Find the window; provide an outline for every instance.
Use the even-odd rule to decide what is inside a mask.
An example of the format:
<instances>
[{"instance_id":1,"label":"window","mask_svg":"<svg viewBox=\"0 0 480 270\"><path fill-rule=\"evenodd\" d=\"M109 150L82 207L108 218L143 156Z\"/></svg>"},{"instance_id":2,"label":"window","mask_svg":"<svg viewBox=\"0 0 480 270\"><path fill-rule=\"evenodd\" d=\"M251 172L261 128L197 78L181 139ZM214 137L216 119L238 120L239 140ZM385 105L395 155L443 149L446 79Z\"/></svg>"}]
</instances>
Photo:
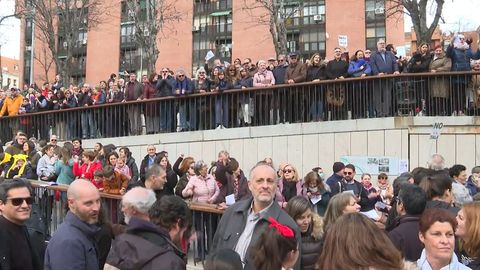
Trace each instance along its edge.
<instances>
[{"instance_id":1,"label":"window","mask_svg":"<svg viewBox=\"0 0 480 270\"><path fill-rule=\"evenodd\" d=\"M133 24L125 24L121 26L121 41L119 42L124 43L135 42L135 25Z\"/></svg>"},{"instance_id":2,"label":"window","mask_svg":"<svg viewBox=\"0 0 480 270\"><path fill-rule=\"evenodd\" d=\"M376 44L377 40L382 38L385 39L386 35L386 29L384 9L385 7L385 0L366 0L365 3L366 32L366 48L370 49L372 50L376 48Z\"/></svg>"}]
</instances>

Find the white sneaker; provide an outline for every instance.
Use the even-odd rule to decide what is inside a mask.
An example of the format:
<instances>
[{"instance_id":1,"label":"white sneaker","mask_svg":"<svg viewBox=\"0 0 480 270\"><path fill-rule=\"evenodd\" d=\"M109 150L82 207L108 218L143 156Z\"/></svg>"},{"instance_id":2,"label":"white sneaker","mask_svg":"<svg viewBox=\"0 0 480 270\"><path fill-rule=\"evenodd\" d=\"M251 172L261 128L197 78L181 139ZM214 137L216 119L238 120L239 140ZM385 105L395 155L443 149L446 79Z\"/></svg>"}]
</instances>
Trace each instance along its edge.
<instances>
[{"instance_id":1,"label":"white sneaker","mask_svg":"<svg viewBox=\"0 0 480 270\"><path fill-rule=\"evenodd\" d=\"M216 130L219 130L223 128L223 126L222 125L218 125L216 128Z\"/></svg>"}]
</instances>

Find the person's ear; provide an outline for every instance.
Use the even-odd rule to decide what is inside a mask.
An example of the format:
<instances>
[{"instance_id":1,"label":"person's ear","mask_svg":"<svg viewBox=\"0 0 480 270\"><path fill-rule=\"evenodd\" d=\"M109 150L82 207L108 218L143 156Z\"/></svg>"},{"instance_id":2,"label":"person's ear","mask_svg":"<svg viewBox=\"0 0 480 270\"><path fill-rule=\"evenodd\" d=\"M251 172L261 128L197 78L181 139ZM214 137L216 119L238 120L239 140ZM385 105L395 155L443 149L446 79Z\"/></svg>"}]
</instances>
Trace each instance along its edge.
<instances>
[{"instance_id":1,"label":"person's ear","mask_svg":"<svg viewBox=\"0 0 480 270\"><path fill-rule=\"evenodd\" d=\"M422 233L420 231L419 233L419 240L424 244L425 239Z\"/></svg>"}]
</instances>

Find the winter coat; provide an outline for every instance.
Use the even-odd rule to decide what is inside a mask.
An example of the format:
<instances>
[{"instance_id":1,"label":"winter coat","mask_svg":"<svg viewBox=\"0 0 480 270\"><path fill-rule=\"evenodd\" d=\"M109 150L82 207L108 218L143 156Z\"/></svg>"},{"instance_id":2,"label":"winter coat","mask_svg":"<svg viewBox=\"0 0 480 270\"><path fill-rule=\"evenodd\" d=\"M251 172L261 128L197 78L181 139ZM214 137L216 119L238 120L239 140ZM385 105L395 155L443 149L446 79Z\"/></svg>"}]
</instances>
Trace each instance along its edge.
<instances>
[{"instance_id":1,"label":"winter coat","mask_svg":"<svg viewBox=\"0 0 480 270\"><path fill-rule=\"evenodd\" d=\"M318 190L317 193L312 193L307 186L304 186L303 189L302 196L308 199L312 205L316 213L322 217L323 217L325 213L330 200L332 195L331 194L329 185L325 185L325 188ZM308 195L309 191L314 196L321 196L321 200L317 202L314 206Z\"/></svg>"},{"instance_id":2,"label":"winter coat","mask_svg":"<svg viewBox=\"0 0 480 270\"><path fill-rule=\"evenodd\" d=\"M97 225L88 224L81 220L71 212L68 212L63 222L50 240L46 250L45 259L45 270L62 270L66 269L91 270L95 270L99 269L98 255L96 249L95 240L94 238L99 229Z\"/></svg>"},{"instance_id":3,"label":"winter coat","mask_svg":"<svg viewBox=\"0 0 480 270\"><path fill-rule=\"evenodd\" d=\"M148 168L149 159L149 155L146 155L143 159L141 163L139 177L140 177L139 181L140 180L144 182L145 180L145 175L146 171L149 167ZM155 160L157 156L156 155L153 159L153 161L152 165L155 164Z\"/></svg>"},{"instance_id":4,"label":"winter coat","mask_svg":"<svg viewBox=\"0 0 480 270\"><path fill-rule=\"evenodd\" d=\"M130 168L131 176L132 174L130 181L132 183L137 182L139 178L139 173L138 168L136 164L135 159L132 157L128 157L126 163L126 165Z\"/></svg>"},{"instance_id":5,"label":"winter coat","mask_svg":"<svg viewBox=\"0 0 480 270\"><path fill-rule=\"evenodd\" d=\"M356 61L354 60L351 61L348 68L348 75L351 77L362 77L360 76L364 74L367 75L371 75L372 70L371 69L369 62L364 59L357 59Z\"/></svg>"},{"instance_id":6,"label":"winter coat","mask_svg":"<svg viewBox=\"0 0 480 270\"><path fill-rule=\"evenodd\" d=\"M143 85L139 82L135 80L135 81L132 82L132 81L127 82L125 88L125 100L128 101L134 101L138 99L142 99L143 97Z\"/></svg>"},{"instance_id":7,"label":"winter coat","mask_svg":"<svg viewBox=\"0 0 480 270\"><path fill-rule=\"evenodd\" d=\"M211 251L213 252L225 248L234 250L242 233L245 229L248 213L251 207L253 199L249 199L247 200L242 200L229 207L224 213L219 223L213 239ZM288 226L293 229L299 246L300 248L302 245L301 235L296 223L286 212L282 210L278 204L272 203L266 212L262 213L260 219L256 224L252 234L251 240L244 259L245 265L244 269L248 270L253 269L251 262L251 249L256 243L264 231L269 229L268 217L272 217L280 223ZM300 260L297 261L293 269L298 270L300 269Z\"/></svg>"},{"instance_id":8,"label":"winter coat","mask_svg":"<svg viewBox=\"0 0 480 270\"><path fill-rule=\"evenodd\" d=\"M457 256L453 253L449 264L441 268L440 270L470 270L472 269L464 265L459 262ZM426 252L424 248L423 250L420 259L417 260L417 267L418 267L422 270L432 270L432 269L426 257Z\"/></svg>"},{"instance_id":9,"label":"winter coat","mask_svg":"<svg viewBox=\"0 0 480 270\"><path fill-rule=\"evenodd\" d=\"M168 76L164 79L163 79L159 76L157 83L155 89L156 87L155 97L161 97L172 96L176 81L175 80L172 76Z\"/></svg>"},{"instance_id":10,"label":"winter coat","mask_svg":"<svg viewBox=\"0 0 480 270\"><path fill-rule=\"evenodd\" d=\"M284 185L285 187L284 181L288 181L286 180L282 178L281 177L278 181L278 190L277 195L281 195L280 198L276 198L278 202L289 202L287 201L291 198L285 198L285 195L283 195L287 192L284 189ZM295 184L295 194L291 194L290 193L291 197L297 196L301 196L303 191L304 183L303 179L298 179Z\"/></svg>"},{"instance_id":11,"label":"winter coat","mask_svg":"<svg viewBox=\"0 0 480 270\"><path fill-rule=\"evenodd\" d=\"M145 109L145 115L148 116L158 116L160 111L159 108L158 103L154 101L155 102L146 102ZM144 99L150 99L155 98L155 89L152 83L148 82L143 85L144 91L143 95Z\"/></svg>"},{"instance_id":12,"label":"winter coat","mask_svg":"<svg viewBox=\"0 0 480 270\"><path fill-rule=\"evenodd\" d=\"M266 70L263 72L258 71L257 74L256 72L253 78L253 87L262 87L266 86L275 85L275 80L274 76L272 72L268 70Z\"/></svg>"},{"instance_id":13,"label":"winter coat","mask_svg":"<svg viewBox=\"0 0 480 270\"><path fill-rule=\"evenodd\" d=\"M341 60L332 60L327 63L326 70L326 75L328 79L334 79L338 78L342 76L345 78L348 76L348 64L347 62L340 59Z\"/></svg>"},{"instance_id":14,"label":"winter coat","mask_svg":"<svg viewBox=\"0 0 480 270\"><path fill-rule=\"evenodd\" d=\"M286 69L285 74L284 83L286 83L291 79L296 83L305 82L306 80L307 68L305 64L299 62L294 65L290 63Z\"/></svg>"},{"instance_id":15,"label":"winter coat","mask_svg":"<svg viewBox=\"0 0 480 270\"><path fill-rule=\"evenodd\" d=\"M432 55L429 53L423 55L420 53L415 53L410 60L407 66L407 69L409 73L417 73L428 72L429 70L429 66L432 59Z\"/></svg>"},{"instance_id":16,"label":"winter coat","mask_svg":"<svg viewBox=\"0 0 480 270\"><path fill-rule=\"evenodd\" d=\"M73 173L76 177L81 178L87 179L91 181L95 184L93 180L94 180L94 172L102 169L102 166L100 162L95 162L91 161L88 166L85 162L81 165L80 166L78 162L74 162L73 167Z\"/></svg>"},{"instance_id":17,"label":"winter coat","mask_svg":"<svg viewBox=\"0 0 480 270\"><path fill-rule=\"evenodd\" d=\"M445 209L449 211L456 216L457 214L460 210L459 208L452 206L447 203L443 201L437 200L430 200L432 201L427 201L426 208L426 209L431 208L438 208Z\"/></svg>"},{"instance_id":18,"label":"winter coat","mask_svg":"<svg viewBox=\"0 0 480 270\"><path fill-rule=\"evenodd\" d=\"M113 179L109 180L104 180L103 184L105 193L120 195L120 191L123 187L126 190L128 186L128 181L127 177L115 171Z\"/></svg>"},{"instance_id":19,"label":"winter coat","mask_svg":"<svg viewBox=\"0 0 480 270\"><path fill-rule=\"evenodd\" d=\"M315 265L321 253L322 249L322 244L321 240L324 232L323 224L323 220L320 216L316 214L312 214L312 222L310 226L305 234L302 233L302 238L301 255L300 259L301 263L301 270L311 270L315 269Z\"/></svg>"},{"instance_id":20,"label":"winter coat","mask_svg":"<svg viewBox=\"0 0 480 270\"><path fill-rule=\"evenodd\" d=\"M442 77L432 77L429 83L430 97L447 98L450 96L450 87L448 78ZM448 58L444 53L435 59L435 55L430 62L429 69L430 71L434 70L437 72L447 72L451 70L452 63L450 58Z\"/></svg>"},{"instance_id":21,"label":"winter coat","mask_svg":"<svg viewBox=\"0 0 480 270\"><path fill-rule=\"evenodd\" d=\"M139 269L146 270L182 270L186 269L185 254L177 248L170 238L168 231L147 221L141 220L136 218L132 218L129 223L126 232L116 237L114 241L106 262L109 265L122 270L135 270ZM112 269L107 266L105 269Z\"/></svg>"},{"instance_id":22,"label":"winter coat","mask_svg":"<svg viewBox=\"0 0 480 270\"><path fill-rule=\"evenodd\" d=\"M405 215L398 218L397 219L393 229L389 233L388 231L388 236L397 249L402 252L402 254L407 261L417 261L420 257L422 251L424 247L418 236L419 230L419 224L420 216Z\"/></svg>"},{"instance_id":23,"label":"winter coat","mask_svg":"<svg viewBox=\"0 0 480 270\"><path fill-rule=\"evenodd\" d=\"M220 191L218 186L213 176L208 173L205 178L199 175L193 176L190 178L188 183L184 190L183 189L182 194L185 198L187 196L186 191L192 188L193 194L192 202L208 203L209 199L213 204L218 196Z\"/></svg>"},{"instance_id":24,"label":"winter coat","mask_svg":"<svg viewBox=\"0 0 480 270\"><path fill-rule=\"evenodd\" d=\"M0 117L5 116L13 116L17 115L21 106L23 102L23 96L19 94L15 96L15 98L10 97L6 97L1 108L0 113Z\"/></svg>"},{"instance_id":25,"label":"winter coat","mask_svg":"<svg viewBox=\"0 0 480 270\"><path fill-rule=\"evenodd\" d=\"M321 65L316 66L314 65L308 66L306 76L306 81L309 82L316 80L325 80L326 78L326 73L325 68L326 70L326 64L323 62L319 64Z\"/></svg>"},{"instance_id":26,"label":"winter coat","mask_svg":"<svg viewBox=\"0 0 480 270\"><path fill-rule=\"evenodd\" d=\"M372 69L372 75L378 75L379 73L392 74L399 71L399 69L398 64L397 64L395 55L391 52L389 51L385 51L385 60L383 60L382 54L377 51L376 51L371 55L369 63Z\"/></svg>"},{"instance_id":27,"label":"winter coat","mask_svg":"<svg viewBox=\"0 0 480 270\"><path fill-rule=\"evenodd\" d=\"M57 181L55 181L59 184L64 184L68 185L72 183L75 179L75 177L73 173L73 159L68 160L68 164L64 164L62 160L57 160L54 167L55 167L55 173L57 176Z\"/></svg>"},{"instance_id":28,"label":"winter coat","mask_svg":"<svg viewBox=\"0 0 480 270\"><path fill-rule=\"evenodd\" d=\"M226 179L227 179L226 183L220 186L220 192L218 197L217 198L215 203L219 203L226 202L226 201L225 197L229 195L234 194L234 187L235 177L232 173L226 172ZM235 197L235 201L238 201L249 198L251 197L251 193L248 187L248 182L245 176L243 171L240 171L240 174L238 182L238 192L236 196Z\"/></svg>"}]
</instances>

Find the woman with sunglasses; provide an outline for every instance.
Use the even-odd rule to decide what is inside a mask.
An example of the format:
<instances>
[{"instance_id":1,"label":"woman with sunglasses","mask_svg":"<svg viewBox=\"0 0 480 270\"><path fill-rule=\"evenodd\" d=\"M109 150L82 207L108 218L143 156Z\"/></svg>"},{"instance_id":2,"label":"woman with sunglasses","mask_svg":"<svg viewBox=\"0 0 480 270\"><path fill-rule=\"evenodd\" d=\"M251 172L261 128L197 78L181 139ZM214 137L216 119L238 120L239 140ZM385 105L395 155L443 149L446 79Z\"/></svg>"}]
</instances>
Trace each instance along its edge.
<instances>
[{"instance_id":1,"label":"woman with sunglasses","mask_svg":"<svg viewBox=\"0 0 480 270\"><path fill-rule=\"evenodd\" d=\"M190 114L191 127L195 130L204 130L210 128L210 121L211 109L209 104L210 96L204 97L198 97L196 105L197 105L197 109L195 113ZM197 70L196 74L195 79L192 80L194 91L194 93L198 93L203 94L210 92L212 82L207 76L205 69L202 67ZM198 127L197 124L197 119L198 121Z\"/></svg>"},{"instance_id":2,"label":"woman with sunglasses","mask_svg":"<svg viewBox=\"0 0 480 270\"><path fill-rule=\"evenodd\" d=\"M282 177L278 180L278 191L277 193L281 194L281 198L277 198L282 207L286 207L287 203L292 197L297 196L301 196L303 191L303 187L304 183L302 179L300 178L296 169L292 164L288 164L284 166L282 171L283 173Z\"/></svg>"}]
</instances>

